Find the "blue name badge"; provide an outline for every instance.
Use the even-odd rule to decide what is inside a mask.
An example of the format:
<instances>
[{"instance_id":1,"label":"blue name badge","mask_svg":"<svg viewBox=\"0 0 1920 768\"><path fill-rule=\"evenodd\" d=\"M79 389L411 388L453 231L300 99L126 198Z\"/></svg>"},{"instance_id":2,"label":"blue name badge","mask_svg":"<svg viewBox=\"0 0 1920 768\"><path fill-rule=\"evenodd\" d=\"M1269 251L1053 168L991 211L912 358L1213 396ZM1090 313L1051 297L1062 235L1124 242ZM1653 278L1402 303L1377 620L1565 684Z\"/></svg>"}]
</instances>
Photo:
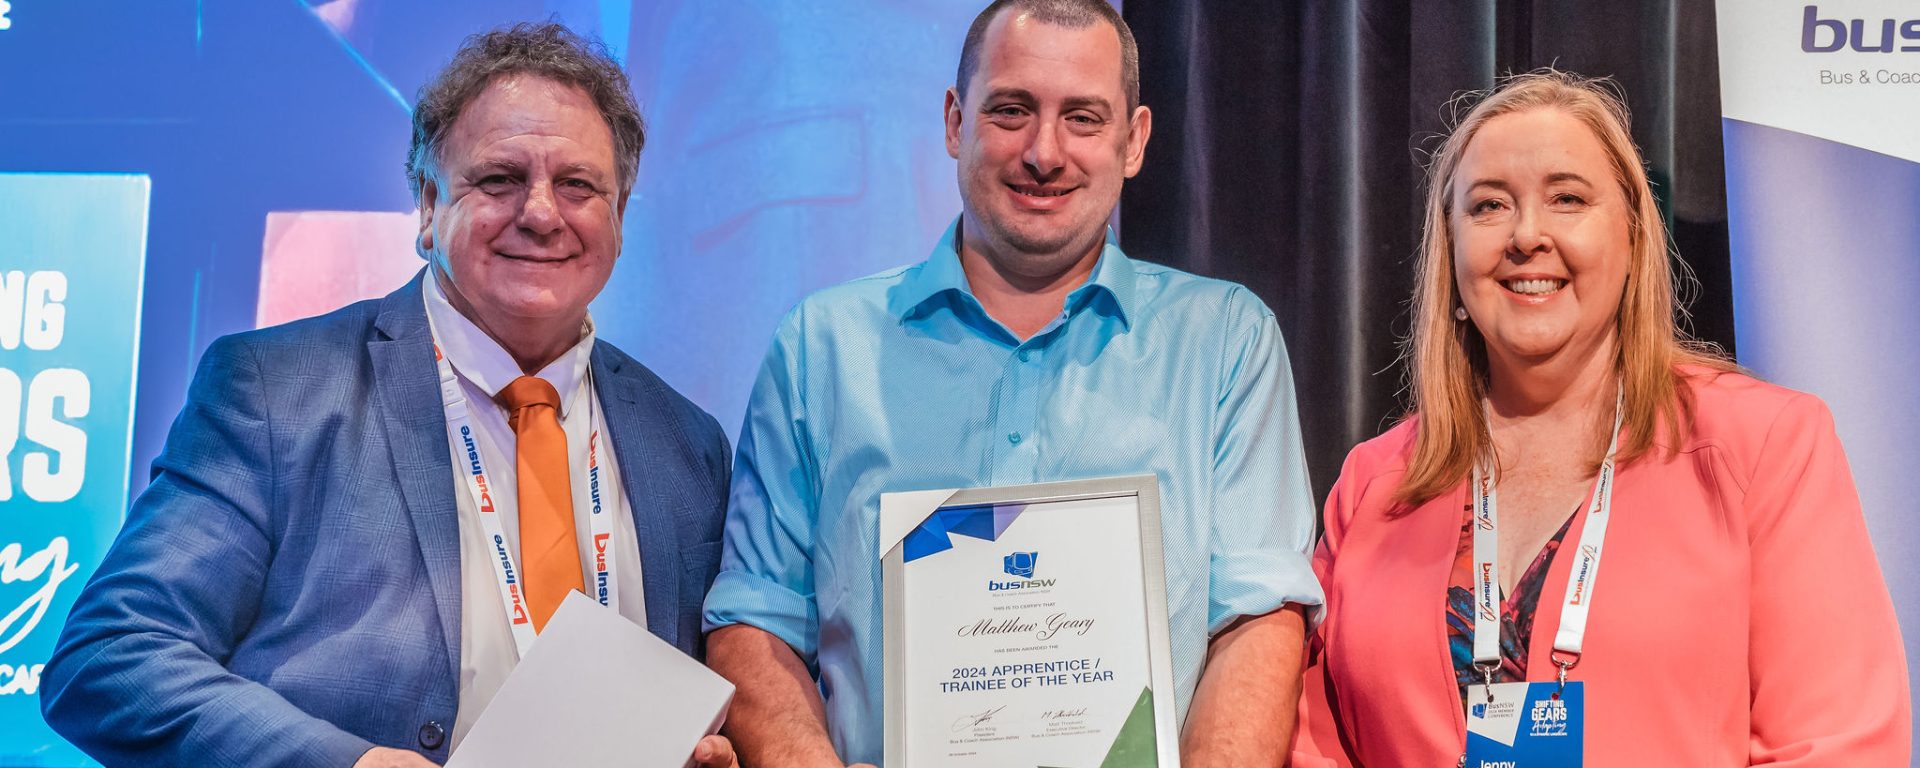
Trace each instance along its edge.
<instances>
[{"instance_id":1,"label":"blue name badge","mask_svg":"<svg viewBox=\"0 0 1920 768\"><path fill-rule=\"evenodd\" d=\"M1583 682L1573 681L1563 687L1557 682L1511 683L1494 684L1490 701L1486 685L1471 685L1467 694L1467 741L1464 768L1579 768L1583 759L1584 705Z\"/></svg>"}]
</instances>

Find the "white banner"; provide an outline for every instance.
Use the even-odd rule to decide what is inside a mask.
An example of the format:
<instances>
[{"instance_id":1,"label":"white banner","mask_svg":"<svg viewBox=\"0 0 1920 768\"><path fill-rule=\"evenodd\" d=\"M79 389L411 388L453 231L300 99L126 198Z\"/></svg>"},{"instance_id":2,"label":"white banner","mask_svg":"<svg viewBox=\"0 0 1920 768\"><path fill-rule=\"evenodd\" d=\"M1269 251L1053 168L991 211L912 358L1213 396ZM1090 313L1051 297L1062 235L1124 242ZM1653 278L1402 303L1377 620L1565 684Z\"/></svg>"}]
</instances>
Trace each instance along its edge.
<instances>
[{"instance_id":1,"label":"white banner","mask_svg":"<svg viewBox=\"0 0 1920 768\"><path fill-rule=\"evenodd\" d=\"M1907 0L1849 0L1834 2L1720 0L1717 9L1737 349L1741 362L1772 381L1818 395L1831 407L1856 480L1879 559L1906 632L1907 658L1920 659L1920 535L1920 484L1909 468L1912 437L1920 428L1920 224L1920 4Z\"/></svg>"}]
</instances>

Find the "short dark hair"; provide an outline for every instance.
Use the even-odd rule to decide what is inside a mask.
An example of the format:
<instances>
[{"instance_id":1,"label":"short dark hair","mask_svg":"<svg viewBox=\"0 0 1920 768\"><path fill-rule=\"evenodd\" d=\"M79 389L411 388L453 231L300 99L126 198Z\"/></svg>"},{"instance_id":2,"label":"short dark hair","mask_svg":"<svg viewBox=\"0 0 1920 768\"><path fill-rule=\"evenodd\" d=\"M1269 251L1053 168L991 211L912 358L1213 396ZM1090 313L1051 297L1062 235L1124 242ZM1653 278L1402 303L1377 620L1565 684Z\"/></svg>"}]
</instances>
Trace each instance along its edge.
<instances>
[{"instance_id":1,"label":"short dark hair","mask_svg":"<svg viewBox=\"0 0 1920 768\"><path fill-rule=\"evenodd\" d=\"M467 38L446 67L420 88L413 113L412 138L406 165L407 178L415 199L419 203L428 166L439 160L439 145L467 105L499 78L524 74L546 78L585 90L608 125L613 139L618 187L622 197L631 190L645 138L644 125L626 75L601 43L581 37L558 22L518 24Z\"/></svg>"},{"instance_id":2,"label":"short dark hair","mask_svg":"<svg viewBox=\"0 0 1920 768\"><path fill-rule=\"evenodd\" d=\"M969 82L978 68L981 46L988 27L1003 11L1012 10L1029 15L1038 22L1075 29L1082 29L1100 22L1109 24L1118 34L1122 52L1122 83L1130 111L1139 105L1139 56L1136 40L1122 17L1107 0L994 0L971 24L964 40L956 80L956 94L964 100Z\"/></svg>"}]
</instances>

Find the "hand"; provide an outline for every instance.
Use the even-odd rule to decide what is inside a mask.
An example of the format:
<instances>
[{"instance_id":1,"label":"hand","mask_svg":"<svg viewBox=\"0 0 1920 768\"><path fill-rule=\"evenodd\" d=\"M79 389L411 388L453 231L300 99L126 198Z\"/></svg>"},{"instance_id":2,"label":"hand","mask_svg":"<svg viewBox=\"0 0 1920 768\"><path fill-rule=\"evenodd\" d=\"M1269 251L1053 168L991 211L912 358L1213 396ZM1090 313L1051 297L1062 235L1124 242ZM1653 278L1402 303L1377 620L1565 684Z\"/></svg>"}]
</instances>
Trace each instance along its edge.
<instances>
[{"instance_id":1,"label":"hand","mask_svg":"<svg viewBox=\"0 0 1920 768\"><path fill-rule=\"evenodd\" d=\"M415 752L381 747L374 747L360 757L352 768L438 768L435 764Z\"/></svg>"}]
</instances>

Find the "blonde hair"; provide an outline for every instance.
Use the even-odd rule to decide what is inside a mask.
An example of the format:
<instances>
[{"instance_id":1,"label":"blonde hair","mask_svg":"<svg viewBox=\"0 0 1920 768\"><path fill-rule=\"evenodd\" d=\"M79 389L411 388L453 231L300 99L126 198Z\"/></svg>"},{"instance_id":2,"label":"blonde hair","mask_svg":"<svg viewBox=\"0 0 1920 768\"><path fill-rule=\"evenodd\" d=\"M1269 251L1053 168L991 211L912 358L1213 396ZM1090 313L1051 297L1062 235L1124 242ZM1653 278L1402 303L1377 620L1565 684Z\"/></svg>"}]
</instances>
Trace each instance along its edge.
<instances>
[{"instance_id":1,"label":"blonde hair","mask_svg":"<svg viewBox=\"0 0 1920 768\"><path fill-rule=\"evenodd\" d=\"M1491 437L1481 401L1486 392L1488 375L1485 342L1472 322L1457 322L1452 315L1460 301L1455 281L1450 221L1454 176L1462 155L1480 128L1498 116L1538 109L1559 109L1588 127L1607 153L1627 204L1631 254L1616 318L1615 369L1622 383L1624 432L1616 463L1624 464L1652 450L1663 427L1673 448L1690 432L1691 402L1677 366L1691 364L1724 371L1736 369L1716 347L1690 340L1676 323L1676 282L1692 278L1675 257L1643 161L1631 139L1628 111L1613 82L1549 69L1509 77L1492 91L1467 95L1476 102L1441 145L1430 164L1423 239L1417 265L1412 332L1402 347L1414 413L1418 418L1413 454L1397 495L1414 504L1440 495L1464 480L1477 458L1492 455ZM1596 444L1595 467L1601 458Z\"/></svg>"}]
</instances>

